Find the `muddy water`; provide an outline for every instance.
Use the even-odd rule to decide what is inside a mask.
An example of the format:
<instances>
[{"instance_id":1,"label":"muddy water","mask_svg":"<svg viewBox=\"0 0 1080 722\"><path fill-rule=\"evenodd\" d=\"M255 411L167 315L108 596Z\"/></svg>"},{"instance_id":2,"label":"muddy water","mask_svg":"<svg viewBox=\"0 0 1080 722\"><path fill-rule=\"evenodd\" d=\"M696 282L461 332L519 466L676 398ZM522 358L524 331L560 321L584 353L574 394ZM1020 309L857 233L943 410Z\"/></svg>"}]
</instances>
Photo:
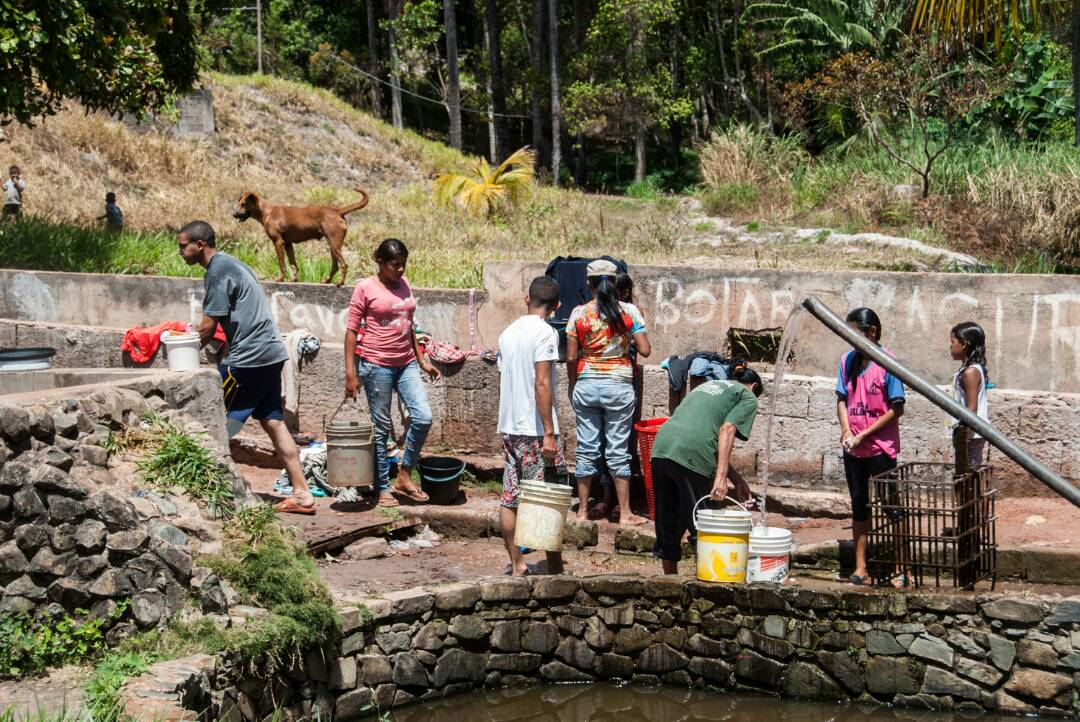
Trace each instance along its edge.
<instances>
[{"instance_id":1,"label":"muddy water","mask_svg":"<svg viewBox=\"0 0 1080 722\"><path fill-rule=\"evenodd\" d=\"M452 697L435 702L407 706L393 712L395 722L514 722L520 720L563 722L689 722L722 720L732 722L881 722L906 720L912 722L949 722L973 719L989 722L1016 718L993 715L965 715L960 713L871 707L783 700L772 697L730 693L716 693L667 687L619 687L597 683L592 685L542 686L520 689L489 690Z\"/></svg>"}]
</instances>

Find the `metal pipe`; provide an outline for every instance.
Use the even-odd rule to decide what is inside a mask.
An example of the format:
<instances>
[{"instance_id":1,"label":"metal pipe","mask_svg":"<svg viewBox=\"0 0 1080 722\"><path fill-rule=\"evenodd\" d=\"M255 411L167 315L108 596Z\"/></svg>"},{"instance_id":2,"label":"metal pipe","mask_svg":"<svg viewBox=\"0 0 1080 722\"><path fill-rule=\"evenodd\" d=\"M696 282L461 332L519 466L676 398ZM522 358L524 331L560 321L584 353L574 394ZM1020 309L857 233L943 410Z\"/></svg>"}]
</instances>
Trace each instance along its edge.
<instances>
[{"instance_id":1,"label":"metal pipe","mask_svg":"<svg viewBox=\"0 0 1080 722\"><path fill-rule=\"evenodd\" d=\"M809 296L801 303L810 313L827 327L865 355L892 373L927 399L977 433L1044 484L1076 506L1080 507L1080 489L1052 471L1045 465L1028 454L994 427L944 393L939 388L910 369L897 359L885 353L876 345L857 332L825 305L813 296Z\"/></svg>"}]
</instances>

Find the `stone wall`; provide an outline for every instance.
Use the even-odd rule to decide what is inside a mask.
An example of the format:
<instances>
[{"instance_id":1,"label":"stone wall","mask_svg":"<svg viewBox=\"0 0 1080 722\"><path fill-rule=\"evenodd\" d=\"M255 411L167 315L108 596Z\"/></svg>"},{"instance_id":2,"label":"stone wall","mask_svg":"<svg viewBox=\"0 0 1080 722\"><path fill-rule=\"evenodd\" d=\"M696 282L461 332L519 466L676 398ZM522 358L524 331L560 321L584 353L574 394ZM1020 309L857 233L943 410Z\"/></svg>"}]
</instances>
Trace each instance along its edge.
<instances>
[{"instance_id":1,"label":"stone wall","mask_svg":"<svg viewBox=\"0 0 1080 722\"><path fill-rule=\"evenodd\" d=\"M282 706L286 719L308 715L344 721L357 719L374 705L378 710L488 687L607 680L753 692L805 698L940 709L1076 716L1080 708L1080 596L1066 599L994 594L979 596L834 590L760 584L741 586L707 584L678 577L597 576L581 578L540 576L529 579L498 578L390 593L342 609L344 639L327 649L315 650L271 679L257 679L223 659L201 656L160 664L125 689L125 712L137 718L179 719L184 705L216 719L257 720Z\"/></svg>"},{"instance_id":2,"label":"stone wall","mask_svg":"<svg viewBox=\"0 0 1080 722\"><path fill-rule=\"evenodd\" d=\"M109 452L110 434L121 434L139 425L142 414L153 411L183 427L189 434L203 434L218 463L226 467L237 503L244 504L249 497L245 481L233 469L227 453L219 380L216 373L208 370L189 374L149 373L127 380L0 397L0 609L13 612L44 613L83 610L117 624L109 630L108 640L114 643L137 628L151 627L177 613L189 602L192 589L208 581L205 574L198 576L194 557L219 549L219 527L192 502L178 493L141 486L132 462ZM123 599L131 599L130 609L120 618L112 614ZM211 580L206 593L221 592L216 580Z\"/></svg>"},{"instance_id":3,"label":"stone wall","mask_svg":"<svg viewBox=\"0 0 1080 722\"><path fill-rule=\"evenodd\" d=\"M842 316L859 305L874 308L882 319L885 344L909 365L939 383L948 382L957 367L948 354L949 330L960 321L976 320L988 333L988 359L992 379L999 388L1080 392L1080 276L1000 274L896 273L861 271L734 271L687 266L631 266L636 301L645 316L653 346L653 361L690 351L726 349L729 329L757 330L782 327L791 309L812 293ZM484 271L484 284L490 299L481 316L481 332L494 343L502 329L523 312L522 300L531 278L544 273L544 264L516 262L487 262ZM807 314L802 315L794 351L794 371L803 375L834 376L845 343Z\"/></svg>"}]
</instances>

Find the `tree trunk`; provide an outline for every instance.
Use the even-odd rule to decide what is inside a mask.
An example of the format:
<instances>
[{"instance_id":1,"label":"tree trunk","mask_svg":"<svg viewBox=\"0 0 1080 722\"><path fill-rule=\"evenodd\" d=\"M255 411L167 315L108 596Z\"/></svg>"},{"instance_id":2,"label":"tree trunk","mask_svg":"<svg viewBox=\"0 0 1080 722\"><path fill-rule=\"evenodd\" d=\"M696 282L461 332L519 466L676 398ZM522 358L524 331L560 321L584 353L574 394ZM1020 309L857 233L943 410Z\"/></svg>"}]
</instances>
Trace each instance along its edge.
<instances>
[{"instance_id":1,"label":"tree trunk","mask_svg":"<svg viewBox=\"0 0 1080 722\"><path fill-rule=\"evenodd\" d=\"M507 120L504 116L506 112L506 96L501 54L501 37L502 25L497 6L496 0L485 0L485 26L489 58L489 95L491 99L494 152L493 162L500 163L510 153L510 141Z\"/></svg>"},{"instance_id":2,"label":"tree trunk","mask_svg":"<svg viewBox=\"0 0 1080 722\"><path fill-rule=\"evenodd\" d=\"M388 33L388 39L390 62L391 94L391 116L393 128L399 129L403 128L401 85L401 77L395 33L392 27ZM389 0L388 7L388 15L391 20L396 20L399 14L402 0Z\"/></svg>"},{"instance_id":3,"label":"tree trunk","mask_svg":"<svg viewBox=\"0 0 1080 722\"><path fill-rule=\"evenodd\" d=\"M381 77L378 58L377 25L375 0L368 0L366 4L368 47L368 72L377 78ZM377 80L370 80L370 96L373 112L378 118L383 118L382 100L380 84Z\"/></svg>"},{"instance_id":4,"label":"tree trunk","mask_svg":"<svg viewBox=\"0 0 1080 722\"><path fill-rule=\"evenodd\" d=\"M444 13L448 77L447 109L449 114L449 133L450 145L457 150L461 150L462 144L460 82L457 41L457 27L455 7L455 0L444 0Z\"/></svg>"},{"instance_id":5,"label":"tree trunk","mask_svg":"<svg viewBox=\"0 0 1080 722\"><path fill-rule=\"evenodd\" d=\"M1071 22L1071 48L1072 68L1075 135L1075 144L1080 147L1080 0L1074 0Z\"/></svg>"},{"instance_id":6,"label":"tree trunk","mask_svg":"<svg viewBox=\"0 0 1080 722\"><path fill-rule=\"evenodd\" d=\"M543 51L544 0L533 0L532 30L530 48L530 57L534 80L531 97L532 125L532 146L537 155L537 164L541 167L546 166L546 150L545 145L540 81L544 73L542 49Z\"/></svg>"},{"instance_id":7,"label":"tree trunk","mask_svg":"<svg viewBox=\"0 0 1080 722\"><path fill-rule=\"evenodd\" d=\"M552 182L555 187L559 185L561 159L561 107L558 70L558 11L557 0L548 0L548 20L551 94L552 174Z\"/></svg>"},{"instance_id":8,"label":"tree trunk","mask_svg":"<svg viewBox=\"0 0 1080 722\"><path fill-rule=\"evenodd\" d=\"M638 120L636 124L634 138L635 165L634 182L644 182L646 178L646 166L645 151L646 135L643 121Z\"/></svg>"}]
</instances>

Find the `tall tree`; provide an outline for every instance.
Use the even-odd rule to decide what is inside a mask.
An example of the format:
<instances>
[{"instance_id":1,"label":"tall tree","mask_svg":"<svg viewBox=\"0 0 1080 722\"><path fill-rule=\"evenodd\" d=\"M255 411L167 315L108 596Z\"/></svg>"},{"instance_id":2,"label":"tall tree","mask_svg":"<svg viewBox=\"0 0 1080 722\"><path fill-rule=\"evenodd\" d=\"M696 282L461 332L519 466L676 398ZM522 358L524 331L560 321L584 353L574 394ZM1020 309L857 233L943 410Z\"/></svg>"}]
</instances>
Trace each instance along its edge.
<instances>
[{"instance_id":1,"label":"tall tree","mask_svg":"<svg viewBox=\"0 0 1080 722\"><path fill-rule=\"evenodd\" d=\"M393 127L399 129L403 128L401 86L401 70L395 26L395 22L399 17L404 0L388 0L388 19L387 26L390 63L391 93L391 115Z\"/></svg>"},{"instance_id":2,"label":"tall tree","mask_svg":"<svg viewBox=\"0 0 1080 722\"><path fill-rule=\"evenodd\" d=\"M450 143L453 148L460 150L462 146L461 103L461 85L459 71L459 62L457 42L457 29L455 0L444 0L444 14L446 45L448 80L447 97L447 108L449 115L449 133Z\"/></svg>"},{"instance_id":3,"label":"tall tree","mask_svg":"<svg viewBox=\"0 0 1080 722\"><path fill-rule=\"evenodd\" d=\"M491 162L500 163L510 151L509 133L505 116L506 112L506 91L503 71L501 42L502 24L496 0L485 0L485 26L489 64L490 95L494 144L494 156Z\"/></svg>"},{"instance_id":4,"label":"tall tree","mask_svg":"<svg viewBox=\"0 0 1080 722\"><path fill-rule=\"evenodd\" d=\"M543 117L541 86L541 79L545 73L543 59L543 37L545 9L543 0L533 0L532 19L532 29L529 46L532 71L531 105L532 123L532 144L540 166L544 166L546 158Z\"/></svg>"},{"instance_id":5,"label":"tall tree","mask_svg":"<svg viewBox=\"0 0 1080 722\"><path fill-rule=\"evenodd\" d=\"M548 0L548 17L550 68L551 98L552 166L552 182L555 186L559 185L561 154L561 107L559 91L558 60L558 9L557 0Z\"/></svg>"},{"instance_id":6,"label":"tall tree","mask_svg":"<svg viewBox=\"0 0 1080 722\"><path fill-rule=\"evenodd\" d=\"M114 113L135 113L160 107L172 93L189 90L197 78L198 66L194 16L187 0L146 0L136 3L119 0L23 0L0 3L0 96L0 124L14 120L27 124L59 110L64 98L74 98L88 108Z\"/></svg>"},{"instance_id":7,"label":"tall tree","mask_svg":"<svg viewBox=\"0 0 1080 722\"><path fill-rule=\"evenodd\" d=\"M377 78L381 78L378 55L377 28L376 10L375 5L377 0L367 0L366 6L368 57L368 72ZM371 88L370 92L372 108L375 115L381 118L383 117L381 88L378 80L371 80L370 84Z\"/></svg>"},{"instance_id":8,"label":"tall tree","mask_svg":"<svg viewBox=\"0 0 1080 722\"><path fill-rule=\"evenodd\" d=\"M1074 111L1074 144L1080 147L1080 0L1074 0L1071 15L1071 50Z\"/></svg>"}]
</instances>

